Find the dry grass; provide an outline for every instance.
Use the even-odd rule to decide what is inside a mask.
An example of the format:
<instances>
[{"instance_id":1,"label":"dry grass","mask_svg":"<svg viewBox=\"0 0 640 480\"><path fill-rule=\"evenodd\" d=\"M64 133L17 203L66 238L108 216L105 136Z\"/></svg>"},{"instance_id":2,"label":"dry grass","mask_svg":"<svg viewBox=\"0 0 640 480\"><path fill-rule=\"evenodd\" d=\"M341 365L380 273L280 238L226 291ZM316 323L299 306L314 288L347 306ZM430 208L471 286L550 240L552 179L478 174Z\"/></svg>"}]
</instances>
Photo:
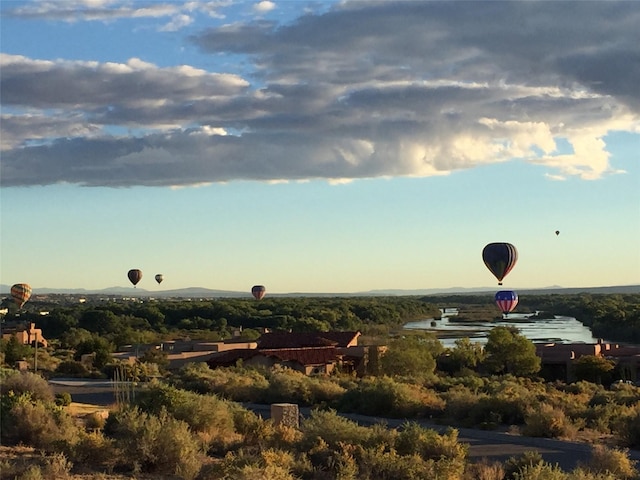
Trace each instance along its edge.
<instances>
[{"instance_id":1,"label":"dry grass","mask_svg":"<svg viewBox=\"0 0 640 480\"><path fill-rule=\"evenodd\" d=\"M75 417L84 417L91 414L98 413L102 413L106 411L107 415L111 408L99 405L88 404L73 402L65 408L69 414Z\"/></svg>"}]
</instances>

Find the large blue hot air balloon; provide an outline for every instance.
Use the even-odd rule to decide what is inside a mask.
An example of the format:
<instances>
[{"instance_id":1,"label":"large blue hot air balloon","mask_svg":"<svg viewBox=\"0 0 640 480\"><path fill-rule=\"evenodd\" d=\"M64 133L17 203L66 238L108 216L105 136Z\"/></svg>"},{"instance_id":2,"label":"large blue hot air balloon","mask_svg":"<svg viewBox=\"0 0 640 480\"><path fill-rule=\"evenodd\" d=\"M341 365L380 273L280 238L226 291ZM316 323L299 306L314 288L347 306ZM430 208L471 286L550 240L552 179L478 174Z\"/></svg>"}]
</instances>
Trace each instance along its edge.
<instances>
[{"instance_id":1,"label":"large blue hot air balloon","mask_svg":"<svg viewBox=\"0 0 640 480\"><path fill-rule=\"evenodd\" d=\"M486 244L482 252L482 257L484 262L487 267L498 280L498 284L502 285L503 278L510 272L517 262L518 254L515 246L509 243L499 242Z\"/></svg>"},{"instance_id":2,"label":"large blue hot air balloon","mask_svg":"<svg viewBox=\"0 0 640 480\"><path fill-rule=\"evenodd\" d=\"M495 304L499 307L503 314L507 314L514 310L518 303L518 294L514 291L498 291L495 295Z\"/></svg>"}]
</instances>

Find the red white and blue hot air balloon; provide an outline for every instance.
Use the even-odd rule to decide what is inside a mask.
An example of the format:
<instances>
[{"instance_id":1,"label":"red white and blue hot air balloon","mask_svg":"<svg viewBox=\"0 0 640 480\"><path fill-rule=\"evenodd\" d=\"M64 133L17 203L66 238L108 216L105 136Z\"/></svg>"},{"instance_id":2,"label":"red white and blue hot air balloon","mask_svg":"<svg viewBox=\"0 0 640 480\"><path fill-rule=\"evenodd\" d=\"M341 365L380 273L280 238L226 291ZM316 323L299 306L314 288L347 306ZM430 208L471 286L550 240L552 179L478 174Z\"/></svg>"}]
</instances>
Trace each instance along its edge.
<instances>
[{"instance_id":1,"label":"red white and blue hot air balloon","mask_svg":"<svg viewBox=\"0 0 640 480\"><path fill-rule=\"evenodd\" d=\"M514 291L509 291L505 290L503 291L498 291L495 295L495 303L505 315L513 311L516 307L518 303L518 294Z\"/></svg>"}]
</instances>

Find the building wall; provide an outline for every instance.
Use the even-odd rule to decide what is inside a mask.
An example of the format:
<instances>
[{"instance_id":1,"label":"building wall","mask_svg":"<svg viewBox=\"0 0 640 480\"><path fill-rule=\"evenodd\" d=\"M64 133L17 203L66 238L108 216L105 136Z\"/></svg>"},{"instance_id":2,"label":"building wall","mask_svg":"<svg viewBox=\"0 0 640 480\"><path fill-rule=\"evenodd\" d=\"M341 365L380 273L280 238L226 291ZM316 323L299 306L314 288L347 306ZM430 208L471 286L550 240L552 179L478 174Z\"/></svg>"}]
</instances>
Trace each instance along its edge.
<instances>
[{"instance_id":1,"label":"building wall","mask_svg":"<svg viewBox=\"0 0 640 480\"><path fill-rule=\"evenodd\" d=\"M13 336L17 337L19 342L26 345L30 345L36 340L41 346L46 347L48 346L47 340L42 336L42 330L35 328L35 323L30 323L26 329L18 329L15 331L10 331L2 334L2 338L8 340Z\"/></svg>"}]
</instances>

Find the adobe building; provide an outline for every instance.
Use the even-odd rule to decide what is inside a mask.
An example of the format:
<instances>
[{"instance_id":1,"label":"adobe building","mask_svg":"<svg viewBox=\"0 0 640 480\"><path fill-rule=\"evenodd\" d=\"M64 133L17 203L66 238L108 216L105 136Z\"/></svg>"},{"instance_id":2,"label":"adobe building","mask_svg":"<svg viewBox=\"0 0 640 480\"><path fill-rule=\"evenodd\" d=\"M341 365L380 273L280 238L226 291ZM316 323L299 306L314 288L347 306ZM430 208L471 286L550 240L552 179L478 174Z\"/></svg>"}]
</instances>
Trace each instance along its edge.
<instances>
[{"instance_id":1,"label":"adobe building","mask_svg":"<svg viewBox=\"0 0 640 480\"><path fill-rule=\"evenodd\" d=\"M47 348L48 344L47 341L42 335L42 330L35 327L35 323L28 323L30 324L14 325L4 327L2 333L2 339L8 340L13 336L17 337L19 342L25 345L34 345L34 342L37 342L39 346Z\"/></svg>"},{"instance_id":2,"label":"adobe building","mask_svg":"<svg viewBox=\"0 0 640 480\"><path fill-rule=\"evenodd\" d=\"M306 375L330 374L337 368L344 372L361 372L363 363L370 348L357 345L360 332L334 332L307 332L303 333L281 332L264 333L257 341L257 346L253 348L241 348L215 354L207 362L211 368L226 367L237 365L239 361L244 365L259 366L268 368L278 365L302 372Z\"/></svg>"},{"instance_id":3,"label":"adobe building","mask_svg":"<svg viewBox=\"0 0 640 480\"><path fill-rule=\"evenodd\" d=\"M575 380L572 367L574 361L583 356L588 355L606 358L614 361L626 380L637 381L640 362L640 346L634 346L605 343L600 339L596 344L584 343L561 344L551 343L543 343L535 344L537 356L541 358L542 375L548 379L556 379L570 382Z\"/></svg>"}]
</instances>

